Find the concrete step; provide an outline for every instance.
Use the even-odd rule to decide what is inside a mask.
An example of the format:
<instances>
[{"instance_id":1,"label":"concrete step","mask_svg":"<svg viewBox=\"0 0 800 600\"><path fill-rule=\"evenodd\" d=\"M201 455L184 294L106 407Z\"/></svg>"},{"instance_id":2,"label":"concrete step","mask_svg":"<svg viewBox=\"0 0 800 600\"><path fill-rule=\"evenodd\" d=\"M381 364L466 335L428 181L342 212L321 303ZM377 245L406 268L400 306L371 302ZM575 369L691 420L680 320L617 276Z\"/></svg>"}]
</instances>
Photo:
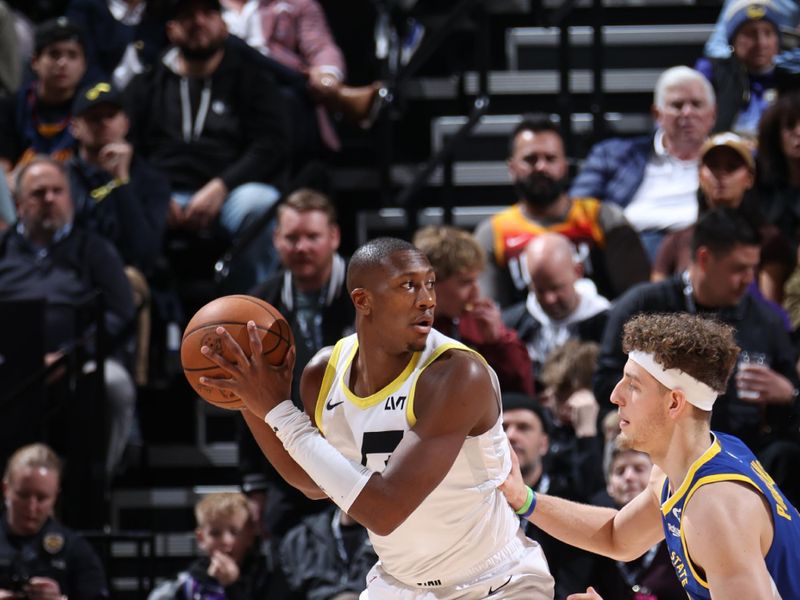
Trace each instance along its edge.
<instances>
[{"instance_id":1,"label":"concrete step","mask_svg":"<svg viewBox=\"0 0 800 600\"><path fill-rule=\"evenodd\" d=\"M665 24L661 25L606 25L602 29L605 48L604 63L606 68L667 67L677 64L693 64L702 53L703 46L714 28L712 24ZM560 29L551 27L521 27L507 30L505 39L507 64L510 70L536 70L553 69L558 68ZM585 26L571 26L568 30L571 49L570 60L573 68L590 68L593 60L593 28Z\"/></svg>"}]
</instances>

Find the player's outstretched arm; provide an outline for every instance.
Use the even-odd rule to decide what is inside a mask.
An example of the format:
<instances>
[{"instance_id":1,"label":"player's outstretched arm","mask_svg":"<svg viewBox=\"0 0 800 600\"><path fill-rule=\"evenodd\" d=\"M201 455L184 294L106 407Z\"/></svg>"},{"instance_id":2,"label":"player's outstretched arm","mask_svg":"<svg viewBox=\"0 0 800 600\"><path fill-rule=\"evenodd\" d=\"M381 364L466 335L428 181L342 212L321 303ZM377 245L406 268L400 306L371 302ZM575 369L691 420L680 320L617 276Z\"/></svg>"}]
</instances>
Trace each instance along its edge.
<instances>
[{"instance_id":1,"label":"player's outstretched arm","mask_svg":"<svg viewBox=\"0 0 800 600\"><path fill-rule=\"evenodd\" d=\"M553 496L537 494L535 509L528 519L551 536L571 545L618 560L627 562L638 557L663 538L659 504L656 491L663 480L663 473L654 466L649 486L620 510L577 503ZM527 489L523 482L516 456L512 449L512 470L507 479L500 487L511 507L516 510L521 508L527 499Z\"/></svg>"},{"instance_id":2,"label":"player's outstretched arm","mask_svg":"<svg viewBox=\"0 0 800 600\"><path fill-rule=\"evenodd\" d=\"M770 512L762 495L747 484L726 481L704 485L696 491L684 509L682 526L689 555L694 563L702 568L706 576L712 598L773 598L772 583L764 558L772 542L773 528Z\"/></svg>"}]
</instances>

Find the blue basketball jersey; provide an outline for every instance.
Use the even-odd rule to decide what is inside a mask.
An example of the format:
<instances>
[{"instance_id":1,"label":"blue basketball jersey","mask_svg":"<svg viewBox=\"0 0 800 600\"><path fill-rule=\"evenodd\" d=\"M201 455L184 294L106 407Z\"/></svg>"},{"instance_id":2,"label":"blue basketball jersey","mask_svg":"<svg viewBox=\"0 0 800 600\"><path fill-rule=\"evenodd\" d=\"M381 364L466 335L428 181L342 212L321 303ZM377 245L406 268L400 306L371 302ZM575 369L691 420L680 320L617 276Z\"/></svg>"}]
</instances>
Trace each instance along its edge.
<instances>
[{"instance_id":1,"label":"blue basketball jersey","mask_svg":"<svg viewBox=\"0 0 800 600\"><path fill-rule=\"evenodd\" d=\"M665 480L661 495L662 520L669 554L678 577L691 599L711 599L710 592L704 573L692 561L686 548L684 533L681 526L681 518L686 505L697 489L706 484L722 481L736 481L751 485L763 494L771 510L774 527L773 541L764 561L782 600L800 600L800 514L789 502L747 446L736 437L727 434L712 432L714 439L710 447L690 468L685 479L677 490L672 492L669 481Z\"/></svg>"}]
</instances>

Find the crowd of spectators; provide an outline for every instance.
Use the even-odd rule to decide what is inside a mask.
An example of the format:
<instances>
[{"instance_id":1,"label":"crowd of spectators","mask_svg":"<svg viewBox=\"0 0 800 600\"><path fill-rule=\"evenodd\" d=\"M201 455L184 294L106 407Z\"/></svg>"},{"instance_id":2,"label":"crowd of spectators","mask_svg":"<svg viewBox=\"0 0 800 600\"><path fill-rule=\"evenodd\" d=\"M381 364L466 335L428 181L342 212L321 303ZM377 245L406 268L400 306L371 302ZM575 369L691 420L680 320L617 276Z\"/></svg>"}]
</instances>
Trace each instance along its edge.
<instances>
[{"instance_id":1,"label":"crowd of spectators","mask_svg":"<svg viewBox=\"0 0 800 600\"><path fill-rule=\"evenodd\" d=\"M101 320L112 341L103 363L105 476L119 474L126 448L141 443L136 414L136 389L148 380L151 323L186 318L174 305L169 248L176 240L200 248L212 241L235 251L219 293L248 293L272 303L290 321L297 349L292 400L300 407L300 374L315 353L353 331L354 312L345 281L347 265L335 202L320 190L290 184L311 159L327 159L341 147L338 129L345 121L369 127L378 106L381 84L349 85L347 64L317 0L71 0L63 13L34 24L0 3L0 301L44 300L46 391L49 403L68 397L73 381L57 367L75 340L96 332L96 322L76 320L71 311L97 288L103 293ZM614 410L610 398L626 360L620 344L623 323L639 312L690 312L732 324L743 355L735 375L714 408L712 427L744 439L794 503L800 502L800 377L798 373L800 314L800 91L775 67L784 36L798 24L797 6L781 0L726 0L713 36L694 68L679 65L662 72L653 91L653 133L644 137L607 139L593 146L571 182L562 131L548 118L526 118L512 131L508 147L509 203L471 232L448 226L421 227L411 241L427 256L436 274L436 329L479 351L498 374L503 391L504 425L528 486L582 502L621 507L647 484L648 456L614 449ZM155 590L150 598L354 598L375 555L362 526L328 504L310 501L288 485L266 461L246 425L259 426L245 410L238 432L242 494L209 495L196 506L198 547L207 555ZM663 544L633 563L612 563L554 540L524 520L520 526L541 543L551 564L558 599L593 585L610 598L681 598ZM53 527L69 542L73 535L50 517L61 471L52 449L36 447L12 459L3 482L7 509L0 530L15 548ZM35 532L19 533L13 500L22 479L50 470L50 492ZM77 369L87 373L99 367L88 360ZM94 570L98 598L107 593Z\"/></svg>"}]
</instances>

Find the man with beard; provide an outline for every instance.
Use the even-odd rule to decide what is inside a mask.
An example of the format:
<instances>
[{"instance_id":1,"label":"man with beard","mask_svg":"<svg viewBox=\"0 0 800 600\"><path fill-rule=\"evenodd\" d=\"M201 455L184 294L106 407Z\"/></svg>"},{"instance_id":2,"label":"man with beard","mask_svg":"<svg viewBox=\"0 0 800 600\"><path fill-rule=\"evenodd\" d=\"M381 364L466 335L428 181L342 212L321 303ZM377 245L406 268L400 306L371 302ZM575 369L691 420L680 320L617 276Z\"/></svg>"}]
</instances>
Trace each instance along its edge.
<instances>
[{"instance_id":1,"label":"man with beard","mask_svg":"<svg viewBox=\"0 0 800 600\"><path fill-rule=\"evenodd\" d=\"M274 82L261 64L261 55L240 41L229 37L221 14L218 0L172 0L168 4L167 36L172 45L152 70L134 79L128 88L132 138L135 149L167 173L173 190L168 219L170 228L206 233L214 226L234 238L269 209L279 197L278 189L288 163L286 120L281 96ZM274 262L269 232L266 227L231 264L229 291L245 292L268 275Z\"/></svg>"},{"instance_id":2,"label":"man with beard","mask_svg":"<svg viewBox=\"0 0 800 600\"><path fill-rule=\"evenodd\" d=\"M300 382L303 370L316 353L326 346L330 346L354 330L355 311L345 285L346 260L339 254L340 230L334 205L324 194L309 188L302 188L292 193L277 209L277 221L273 241L283 268L248 293L273 304L287 320L294 335L296 353L291 398L297 407L301 407ZM276 543L305 517L323 511L327 506L308 498L287 483L264 458L254 439L240 421L239 436L239 465L243 489L257 509L265 533Z\"/></svg>"},{"instance_id":3,"label":"man with beard","mask_svg":"<svg viewBox=\"0 0 800 600\"><path fill-rule=\"evenodd\" d=\"M643 555L657 542L665 540L675 572L689 598L800 598L800 579L796 567L800 558L800 515L746 445L736 437L711 430L712 409L719 393L725 390L739 353L733 328L702 316L683 314L637 315L625 325L622 344L627 357L622 377L613 391L612 402L618 406L621 432L617 440L619 446L648 453L654 464L647 487L619 510L580 504L537 493L523 483L518 464L501 487L512 508L522 511L534 524L560 540L616 560L629 561ZM572 600L596 600L601 597L591 587L585 593L571 596Z\"/></svg>"},{"instance_id":4,"label":"man with beard","mask_svg":"<svg viewBox=\"0 0 800 600\"><path fill-rule=\"evenodd\" d=\"M573 183L569 193L575 196L591 196L623 208L625 216L639 234L650 258L654 258L666 232L687 227L697 219L698 166L701 149L716 119L716 95L709 81L699 72L684 66L676 66L663 72L656 83L652 113L658 127L654 134L635 138L615 138L604 141L594 146Z\"/></svg>"},{"instance_id":5,"label":"man with beard","mask_svg":"<svg viewBox=\"0 0 800 600\"><path fill-rule=\"evenodd\" d=\"M534 237L545 232L561 233L570 239L585 262L585 274L593 279L604 296L614 298L635 283L649 280L649 264L636 234L624 217L619 207L590 198L572 198L566 192L568 166L561 134L557 126L549 120L523 120L512 133L508 163L509 171L519 202L479 224L475 234L490 258L479 282L484 293L504 307L525 299L530 282L523 256L526 245Z\"/></svg>"}]
</instances>

